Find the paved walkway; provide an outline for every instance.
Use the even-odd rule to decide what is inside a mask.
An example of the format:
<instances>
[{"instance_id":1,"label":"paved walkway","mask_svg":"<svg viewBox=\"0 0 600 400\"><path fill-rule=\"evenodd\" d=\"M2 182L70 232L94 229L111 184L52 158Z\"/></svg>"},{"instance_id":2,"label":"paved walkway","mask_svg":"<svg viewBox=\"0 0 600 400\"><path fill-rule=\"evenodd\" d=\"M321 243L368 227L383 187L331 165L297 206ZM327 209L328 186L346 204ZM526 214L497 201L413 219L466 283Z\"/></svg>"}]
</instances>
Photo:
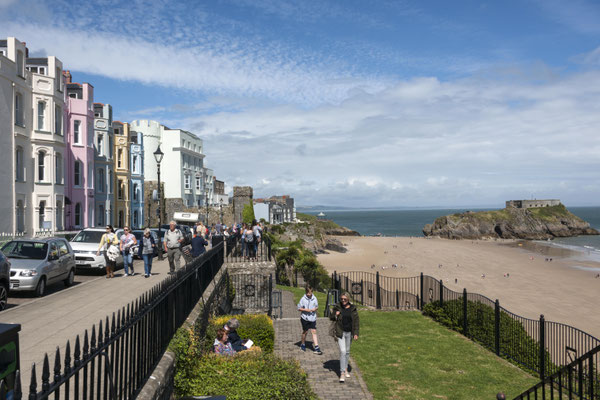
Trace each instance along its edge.
<instances>
[{"instance_id":1,"label":"paved walkway","mask_svg":"<svg viewBox=\"0 0 600 400\"><path fill-rule=\"evenodd\" d=\"M124 277L122 269L116 272L114 279L107 279L103 276L41 298L32 298L31 302L0 312L0 323L21 323L21 330L19 334L20 346L20 356L23 387L28 388L32 363L36 363L39 382L44 353L48 353L51 366L54 362L54 356L57 345L64 359L66 343L70 339L72 350L77 334L81 340L86 329L91 333L91 327L102 319L104 324L106 316L110 316L167 277L169 269L167 260L159 261L155 258L153 263L152 276L148 278L143 278L143 261L134 260L135 276ZM181 266L184 262L182 257Z\"/></svg>"},{"instance_id":2,"label":"paved walkway","mask_svg":"<svg viewBox=\"0 0 600 400\"><path fill-rule=\"evenodd\" d=\"M300 344L301 326L297 309L292 293L284 290L282 294L283 306L283 318L275 321L275 353L284 358L293 358L299 361L302 367L308 375L308 379L311 386L321 400L373 399L368 391L358 369L353 367L357 364L350 358L350 378L347 378L345 383L339 383L339 350L337 344L328 334L329 320L325 318L317 318L317 328L319 343L324 355L317 355L312 352L312 339L309 332L306 339L307 349L306 353L300 350Z\"/></svg>"}]
</instances>

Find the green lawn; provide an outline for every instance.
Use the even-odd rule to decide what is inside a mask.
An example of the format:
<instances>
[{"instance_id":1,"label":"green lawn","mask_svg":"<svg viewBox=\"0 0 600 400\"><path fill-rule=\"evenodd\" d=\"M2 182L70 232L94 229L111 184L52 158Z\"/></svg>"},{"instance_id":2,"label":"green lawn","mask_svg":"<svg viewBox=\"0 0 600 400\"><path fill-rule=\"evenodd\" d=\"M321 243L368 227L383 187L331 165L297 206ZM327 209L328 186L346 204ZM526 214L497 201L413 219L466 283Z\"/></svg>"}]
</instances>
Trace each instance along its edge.
<instances>
[{"instance_id":1,"label":"green lawn","mask_svg":"<svg viewBox=\"0 0 600 400\"><path fill-rule=\"evenodd\" d=\"M276 285L277 289L290 291L294 294L294 298L296 305L305 293L304 287L292 287L280 285ZM315 292L313 293L317 298L319 306L318 316L322 318L326 305L326 299L327 295L323 292Z\"/></svg>"},{"instance_id":2,"label":"green lawn","mask_svg":"<svg viewBox=\"0 0 600 400\"><path fill-rule=\"evenodd\" d=\"M448 329L417 312L391 312L362 310L360 314L361 320L361 334L359 340L353 343L351 353L358 365L369 388L375 399L483 399L494 399L498 392L503 391L507 398L512 398L536 383L537 379L455 332Z\"/></svg>"}]
</instances>

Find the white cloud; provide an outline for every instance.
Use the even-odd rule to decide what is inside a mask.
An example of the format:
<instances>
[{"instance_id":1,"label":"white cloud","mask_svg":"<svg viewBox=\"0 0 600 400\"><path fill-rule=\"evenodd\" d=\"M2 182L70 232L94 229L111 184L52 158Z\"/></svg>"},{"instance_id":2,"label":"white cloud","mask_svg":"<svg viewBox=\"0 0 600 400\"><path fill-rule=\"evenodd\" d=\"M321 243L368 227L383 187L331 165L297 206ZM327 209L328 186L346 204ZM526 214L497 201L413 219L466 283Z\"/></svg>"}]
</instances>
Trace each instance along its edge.
<instances>
[{"instance_id":1,"label":"white cloud","mask_svg":"<svg viewBox=\"0 0 600 400\"><path fill-rule=\"evenodd\" d=\"M376 94L358 93L338 105L323 105L307 109L289 105L266 105L241 107L233 111L191 116L177 122L204 138L206 151L219 176L225 180L238 179L254 186L257 194L289 193L296 196L301 203L372 205L500 205L507 197L559 197L569 204L588 204L600 196L600 188L589 189L588 182L600 180L600 71L589 71L567 76L556 76L544 82L468 79L443 83L433 77L409 80ZM244 163L232 163L238 150L242 159L247 157L259 161L250 169L244 168ZM572 189L588 187L584 193Z\"/></svg>"}]
</instances>

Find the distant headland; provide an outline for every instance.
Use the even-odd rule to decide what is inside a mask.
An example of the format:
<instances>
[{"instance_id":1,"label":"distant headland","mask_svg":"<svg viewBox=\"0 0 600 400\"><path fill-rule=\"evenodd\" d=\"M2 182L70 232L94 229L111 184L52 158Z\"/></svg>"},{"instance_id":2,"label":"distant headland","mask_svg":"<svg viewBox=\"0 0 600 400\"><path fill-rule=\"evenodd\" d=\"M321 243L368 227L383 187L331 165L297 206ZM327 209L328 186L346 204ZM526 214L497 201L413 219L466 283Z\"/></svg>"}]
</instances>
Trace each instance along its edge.
<instances>
[{"instance_id":1,"label":"distant headland","mask_svg":"<svg viewBox=\"0 0 600 400\"><path fill-rule=\"evenodd\" d=\"M557 198L548 200L511 200L506 202L506 208L493 211L467 212L449 215L437 218L432 224L426 224L422 231L425 236L434 236L451 239L473 239L492 238L515 239L542 240L583 235L600 235L598 231L590 227L589 223L574 215Z\"/></svg>"}]
</instances>

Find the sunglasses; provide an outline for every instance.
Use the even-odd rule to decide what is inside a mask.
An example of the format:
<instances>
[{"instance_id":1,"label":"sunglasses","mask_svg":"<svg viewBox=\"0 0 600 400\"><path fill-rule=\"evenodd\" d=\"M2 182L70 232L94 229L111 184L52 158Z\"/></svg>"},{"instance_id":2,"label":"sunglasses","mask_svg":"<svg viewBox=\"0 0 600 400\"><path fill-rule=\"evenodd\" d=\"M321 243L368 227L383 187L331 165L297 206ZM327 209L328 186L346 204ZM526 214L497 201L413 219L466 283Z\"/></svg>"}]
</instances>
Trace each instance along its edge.
<instances>
[{"instance_id":1,"label":"sunglasses","mask_svg":"<svg viewBox=\"0 0 600 400\"><path fill-rule=\"evenodd\" d=\"M341 298L341 301L349 301L349 299L345 298Z\"/></svg>"}]
</instances>

